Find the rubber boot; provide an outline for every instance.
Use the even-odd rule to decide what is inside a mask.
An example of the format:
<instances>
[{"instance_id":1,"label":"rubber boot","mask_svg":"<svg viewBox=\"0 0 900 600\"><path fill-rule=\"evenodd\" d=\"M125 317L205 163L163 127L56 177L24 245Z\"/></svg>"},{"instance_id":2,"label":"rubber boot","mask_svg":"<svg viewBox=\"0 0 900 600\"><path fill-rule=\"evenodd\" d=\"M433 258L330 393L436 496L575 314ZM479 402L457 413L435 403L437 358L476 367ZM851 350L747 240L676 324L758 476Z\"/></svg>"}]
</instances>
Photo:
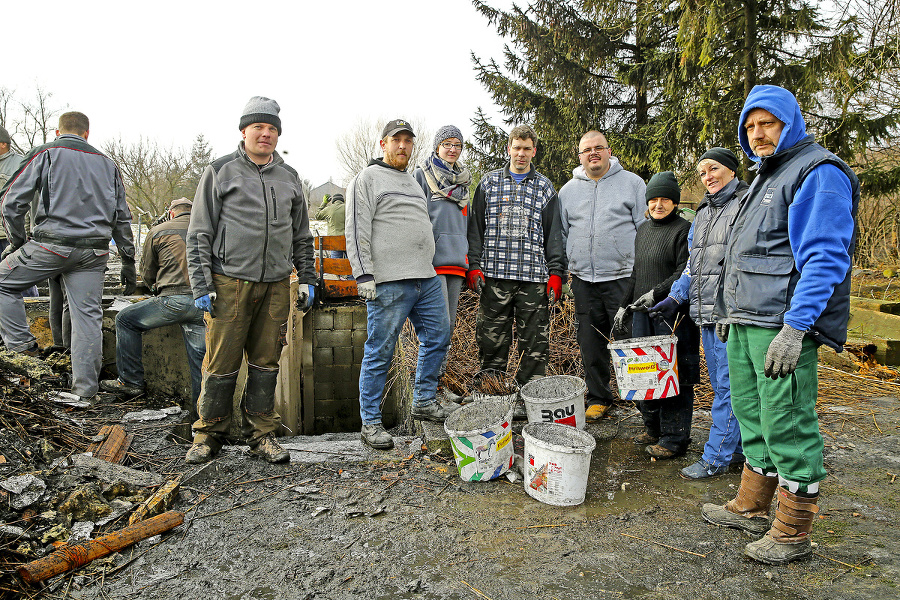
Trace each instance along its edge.
<instances>
[{"instance_id":1,"label":"rubber boot","mask_svg":"<svg viewBox=\"0 0 900 600\"><path fill-rule=\"evenodd\" d=\"M807 556L813 553L809 536L815 516L819 510L817 504L818 494L814 497L802 497L792 493L784 488L778 488L778 500L774 522L768 532L760 539L750 543L745 548L745 554L753 559L766 564L781 565Z\"/></svg>"},{"instance_id":2,"label":"rubber boot","mask_svg":"<svg viewBox=\"0 0 900 600\"><path fill-rule=\"evenodd\" d=\"M745 463L738 492L735 498L724 505L704 504L701 510L701 514L705 520L716 525L736 528L755 535L762 535L769 527L768 513L775 491L778 486L778 478L764 476L754 471L749 465Z\"/></svg>"},{"instance_id":3,"label":"rubber boot","mask_svg":"<svg viewBox=\"0 0 900 600\"><path fill-rule=\"evenodd\" d=\"M195 444L204 444L210 446L213 455L221 448L222 442L229 434L232 417L232 404L238 373L222 376L203 372L202 390L197 402L197 410L199 417L193 426Z\"/></svg>"}]
</instances>

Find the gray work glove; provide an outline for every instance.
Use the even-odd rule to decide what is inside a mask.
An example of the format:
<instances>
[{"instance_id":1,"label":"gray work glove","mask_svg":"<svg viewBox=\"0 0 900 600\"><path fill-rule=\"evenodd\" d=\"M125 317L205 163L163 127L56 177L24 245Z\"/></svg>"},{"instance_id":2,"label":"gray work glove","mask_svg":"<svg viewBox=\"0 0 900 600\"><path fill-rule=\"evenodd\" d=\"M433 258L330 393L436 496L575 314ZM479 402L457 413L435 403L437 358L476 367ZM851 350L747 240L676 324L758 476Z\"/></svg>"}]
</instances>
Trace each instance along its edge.
<instances>
[{"instance_id":1,"label":"gray work glove","mask_svg":"<svg viewBox=\"0 0 900 600\"><path fill-rule=\"evenodd\" d=\"M361 283L357 282L358 296L366 300L374 300L376 297L376 284L374 280Z\"/></svg>"},{"instance_id":2,"label":"gray work glove","mask_svg":"<svg viewBox=\"0 0 900 600\"><path fill-rule=\"evenodd\" d=\"M613 322L612 334L615 336L626 331L626 325L625 320L630 312L628 308L620 307L615 316Z\"/></svg>"},{"instance_id":3,"label":"gray work glove","mask_svg":"<svg viewBox=\"0 0 900 600\"><path fill-rule=\"evenodd\" d=\"M801 352L803 339L805 332L796 329L785 323L781 330L770 343L765 359L764 374L768 377L775 379L786 377L795 371Z\"/></svg>"},{"instance_id":4,"label":"gray work glove","mask_svg":"<svg viewBox=\"0 0 900 600\"><path fill-rule=\"evenodd\" d=\"M653 289L641 296L630 305L631 311L642 312L646 312L656 304Z\"/></svg>"},{"instance_id":5,"label":"gray work glove","mask_svg":"<svg viewBox=\"0 0 900 600\"><path fill-rule=\"evenodd\" d=\"M722 321L718 321L715 326L715 333L717 337L722 343L726 343L728 339L729 333L729 323Z\"/></svg>"}]
</instances>

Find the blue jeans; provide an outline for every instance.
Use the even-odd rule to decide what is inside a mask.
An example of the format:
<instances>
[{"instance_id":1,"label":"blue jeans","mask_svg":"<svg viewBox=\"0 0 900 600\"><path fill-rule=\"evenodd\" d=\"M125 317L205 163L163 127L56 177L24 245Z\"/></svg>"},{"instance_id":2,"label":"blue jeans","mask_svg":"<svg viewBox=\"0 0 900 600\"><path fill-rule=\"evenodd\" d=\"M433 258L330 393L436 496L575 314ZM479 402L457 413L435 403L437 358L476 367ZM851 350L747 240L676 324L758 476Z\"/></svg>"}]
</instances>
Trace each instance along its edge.
<instances>
[{"instance_id":1,"label":"blue jeans","mask_svg":"<svg viewBox=\"0 0 900 600\"><path fill-rule=\"evenodd\" d=\"M720 341L716 335L714 325L704 325L701 329L702 340L711 386L714 392L714 396L711 413L712 423L708 440L704 447L703 459L713 466L721 466L730 464L733 454L741 449L741 439L739 426L732 409L727 350L726 344Z\"/></svg>"},{"instance_id":2,"label":"blue jeans","mask_svg":"<svg viewBox=\"0 0 900 600\"><path fill-rule=\"evenodd\" d=\"M367 339L365 344L359 384L360 396L360 414L364 425L381 423L381 411L380 406L388 372L400 332L407 318L411 321L420 343L415 380L413 404L417 406L425 406L435 401L440 367L450 342L451 328L439 278L435 277L428 279L410 279L376 284L376 299L367 301Z\"/></svg>"},{"instance_id":3,"label":"blue jeans","mask_svg":"<svg viewBox=\"0 0 900 600\"><path fill-rule=\"evenodd\" d=\"M170 295L155 297L132 304L119 312L116 318L116 356L119 379L128 385L144 387L144 371L142 363L142 335L145 331L177 323L181 326L190 368L192 393L192 406L196 406L201 387L201 367L206 350L205 337L206 330L202 311L194 306L192 295Z\"/></svg>"}]
</instances>

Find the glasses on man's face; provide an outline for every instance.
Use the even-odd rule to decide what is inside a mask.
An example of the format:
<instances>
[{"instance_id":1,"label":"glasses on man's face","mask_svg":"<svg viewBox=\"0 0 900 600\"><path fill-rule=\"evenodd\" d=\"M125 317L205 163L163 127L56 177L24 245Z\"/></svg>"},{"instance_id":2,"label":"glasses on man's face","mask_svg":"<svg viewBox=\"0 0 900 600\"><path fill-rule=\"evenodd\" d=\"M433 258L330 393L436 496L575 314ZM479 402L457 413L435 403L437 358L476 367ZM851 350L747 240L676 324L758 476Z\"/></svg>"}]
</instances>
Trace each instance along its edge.
<instances>
[{"instance_id":1,"label":"glasses on man's face","mask_svg":"<svg viewBox=\"0 0 900 600\"><path fill-rule=\"evenodd\" d=\"M608 146L596 146L598 147L588 148L578 152L578 155L583 155L598 154L605 150L609 150L611 148Z\"/></svg>"},{"instance_id":2,"label":"glasses on man's face","mask_svg":"<svg viewBox=\"0 0 900 600\"><path fill-rule=\"evenodd\" d=\"M457 150L461 150L463 146L461 143L454 143L444 142L440 144L442 148L443 148L447 150L455 149Z\"/></svg>"}]
</instances>

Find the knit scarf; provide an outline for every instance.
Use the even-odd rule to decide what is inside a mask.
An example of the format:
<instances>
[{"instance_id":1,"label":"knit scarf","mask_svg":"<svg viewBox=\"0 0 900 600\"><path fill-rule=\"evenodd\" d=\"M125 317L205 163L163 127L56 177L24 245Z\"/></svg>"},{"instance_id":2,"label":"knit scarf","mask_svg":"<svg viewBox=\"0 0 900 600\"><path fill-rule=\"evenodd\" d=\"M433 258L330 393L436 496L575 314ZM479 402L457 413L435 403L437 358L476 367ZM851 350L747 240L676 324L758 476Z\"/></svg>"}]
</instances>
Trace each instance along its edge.
<instances>
[{"instance_id":1,"label":"knit scarf","mask_svg":"<svg viewBox=\"0 0 900 600\"><path fill-rule=\"evenodd\" d=\"M433 194L457 202L460 208L464 208L469 203L469 191L468 187L471 181L471 176L468 170L457 163L451 166L441 159L434 151L422 167L427 182Z\"/></svg>"}]
</instances>

